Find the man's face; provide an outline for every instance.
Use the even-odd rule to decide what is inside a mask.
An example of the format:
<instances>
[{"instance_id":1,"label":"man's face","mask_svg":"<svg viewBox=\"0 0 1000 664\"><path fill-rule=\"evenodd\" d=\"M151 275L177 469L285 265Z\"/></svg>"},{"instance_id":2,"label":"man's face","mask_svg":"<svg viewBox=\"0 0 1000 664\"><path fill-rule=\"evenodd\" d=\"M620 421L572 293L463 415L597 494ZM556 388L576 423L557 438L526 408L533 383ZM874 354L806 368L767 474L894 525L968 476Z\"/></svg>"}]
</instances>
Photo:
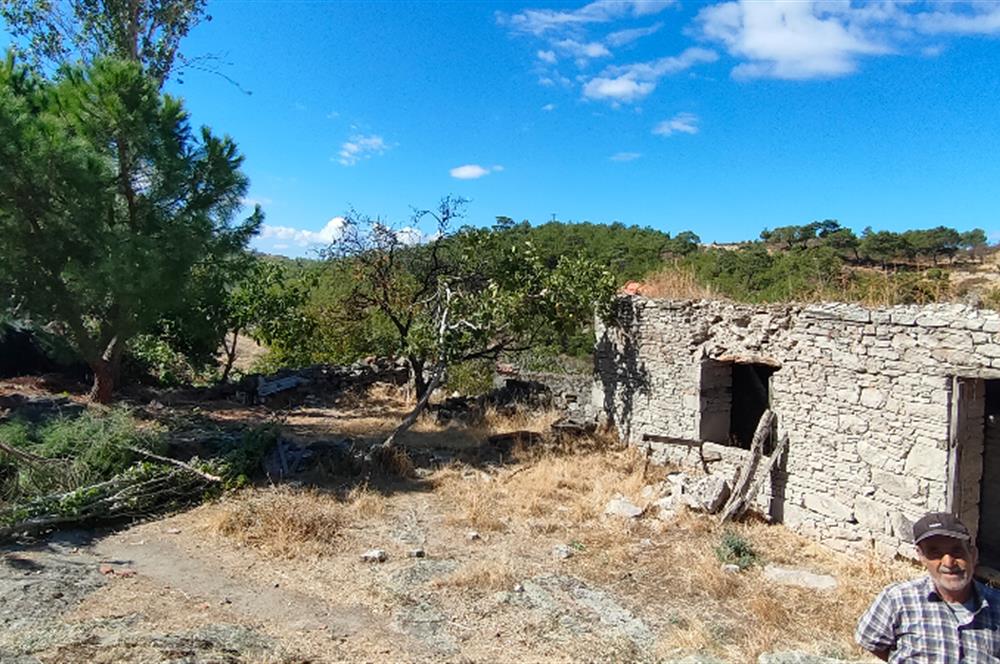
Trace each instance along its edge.
<instances>
[{"instance_id":1,"label":"man's face","mask_svg":"<svg viewBox=\"0 0 1000 664\"><path fill-rule=\"evenodd\" d=\"M949 594L961 594L972 581L976 562L976 549L967 541L941 535L935 535L924 540L918 545L919 559L928 571L937 589Z\"/></svg>"}]
</instances>

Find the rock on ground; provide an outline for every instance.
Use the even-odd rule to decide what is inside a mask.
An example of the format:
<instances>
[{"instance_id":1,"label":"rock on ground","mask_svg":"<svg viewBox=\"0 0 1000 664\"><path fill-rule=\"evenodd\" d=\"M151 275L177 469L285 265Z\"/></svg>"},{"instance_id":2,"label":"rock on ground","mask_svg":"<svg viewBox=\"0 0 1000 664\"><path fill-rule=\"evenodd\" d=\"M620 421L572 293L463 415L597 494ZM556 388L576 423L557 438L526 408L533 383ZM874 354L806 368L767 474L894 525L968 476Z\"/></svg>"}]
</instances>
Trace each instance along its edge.
<instances>
[{"instance_id":1,"label":"rock on ground","mask_svg":"<svg viewBox=\"0 0 1000 664\"><path fill-rule=\"evenodd\" d=\"M708 475L688 485L684 497L688 505L693 509L713 514L719 511L728 499L731 492L728 481L719 475Z\"/></svg>"},{"instance_id":2,"label":"rock on ground","mask_svg":"<svg viewBox=\"0 0 1000 664\"><path fill-rule=\"evenodd\" d=\"M767 565L764 569L764 576L769 580L781 585L820 590L834 590L838 585L837 579L830 575L818 574L805 570L781 567L776 565Z\"/></svg>"},{"instance_id":3,"label":"rock on ground","mask_svg":"<svg viewBox=\"0 0 1000 664\"><path fill-rule=\"evenodd\" d=\"M604 513L609 516L614 516L626 518L637 518L643 513L643 509L629 501L621 495L616 495L612 500L607 503Z\"/></svg>"}]
</instances>

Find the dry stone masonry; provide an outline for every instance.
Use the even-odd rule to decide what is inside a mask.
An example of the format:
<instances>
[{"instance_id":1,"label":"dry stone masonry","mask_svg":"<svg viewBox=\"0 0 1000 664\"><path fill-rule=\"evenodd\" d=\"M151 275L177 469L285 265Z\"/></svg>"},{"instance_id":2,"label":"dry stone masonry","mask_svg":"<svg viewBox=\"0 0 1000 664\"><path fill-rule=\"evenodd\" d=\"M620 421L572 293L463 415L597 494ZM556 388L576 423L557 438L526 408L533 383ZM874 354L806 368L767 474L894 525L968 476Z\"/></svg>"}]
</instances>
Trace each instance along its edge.
<instances>
[{"instance_id":1,"label":"dry stone masonry","mask_svg":"<svg viewBox=\"0 0 1000 664\"><path fill-rule=\"evenodd\" d=\"M882 555L911 555L912 522L927 510L952 510L983 533L979 542L984 563L1000 567L1000 431L1000 314L961 305L903 306L875 309L849 304L751 306L713 301L670 301L631 296L618 299L615 326L599 325L593 403L626 441L646 448L654 461L700 469L730 479L747 455L748 439L765 407L773 409L777 423L770 440L788 435L789 451L756 503L763 513L838 550L874 550Z\"/></svg>"}]
</instances>

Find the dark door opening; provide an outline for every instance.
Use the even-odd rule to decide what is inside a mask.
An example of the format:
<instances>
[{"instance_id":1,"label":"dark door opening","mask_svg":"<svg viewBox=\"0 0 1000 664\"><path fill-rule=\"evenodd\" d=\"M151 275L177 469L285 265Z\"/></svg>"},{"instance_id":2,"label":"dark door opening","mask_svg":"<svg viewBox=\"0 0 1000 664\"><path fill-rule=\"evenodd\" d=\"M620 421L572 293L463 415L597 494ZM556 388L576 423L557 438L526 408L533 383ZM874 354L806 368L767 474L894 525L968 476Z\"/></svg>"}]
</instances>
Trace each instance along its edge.
<instances>
[{"instance_id":1,"label":"dark door opening","mask_svg":"<svg viewBox=\"0 0 1000 664\"><path fill-rule=\"evenodd\" d=\"M733 376L732 405L730 421L730 439L734 445L744 449L749 449L755 431L761 416L770 405L769 389L771 376L777 369L767 365L734 363L733 368ZM773 444L769 437L762 452L769 455Z\"/></svg>"},{"instance_id":2,"label":"dark door opening","mask_svg":"<svg viewBox=\"0 0 1000 664\"><path fill-rule=\"evenodd\" d=\"M759 363L727 362L708 360L702 363L701 376L701 405L699 434L701 439L725 444L749 450L754 432L762 414L770 406L770 379L778 367ZM765 444L763 454L770 454L773 442L769 439Z\"/></svg>"},{"instance_id":3,"label":"dark door opening","mask_svg":"<svg viewBox=\"0 0 1000 664\"><path fill-rule=\"evenodd\" d=\"M980 485L979 506L979 518L977 540L980 563L996 569L1000 570L1000 380L986 380L985 385L985 408L983 433L982 476Z\"/></svg>"}]
</instances>

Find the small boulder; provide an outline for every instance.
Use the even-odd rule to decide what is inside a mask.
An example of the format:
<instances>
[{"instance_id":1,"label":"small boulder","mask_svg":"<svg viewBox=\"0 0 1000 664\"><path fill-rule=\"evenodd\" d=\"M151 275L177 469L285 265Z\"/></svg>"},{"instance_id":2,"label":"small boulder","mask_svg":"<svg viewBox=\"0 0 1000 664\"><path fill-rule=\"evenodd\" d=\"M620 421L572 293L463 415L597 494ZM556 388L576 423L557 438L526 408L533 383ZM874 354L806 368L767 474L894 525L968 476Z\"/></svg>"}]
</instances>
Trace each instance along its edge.
<instances>
[{"instance_id":1,"label":"small boulder","mask_svg":"<svg viewBox=\"0 0 1000 664\"><path fill-rule=\"evenodd\" d=\"M711 514L716 513L724 506L730 495L731 491L728 481L720 475L707 475L688 486L684 496L686 504L693 509Z\"/></svg>"},{"instance_id":2,"label":"small boulder","mask_svg":"<svg viewBox=\"0 0 1000 664\"><path fill-rule=\"evenodd\" d=\"M388 558L387 554L384 550L375 548L377 549L371 549L361 554L361 561L369 563L380 563L385 562Z\"/></svg>"},{"instance_id":3,"label":"small boulder","mask_svg":"<svg viewBox=\"0 0 1000 664\"><path fill-rule=\"evenodd\" d=\"M570 546L563 544L559 544L553 547L552 552L553 557L561 560L570 558L574 555L574 551Z\"/></svg>"},{"instance_id":4,"label":"small boulder","mask_svg":"<svg viewBox=\"0 0 1000 664\"><path fill-rule=\"evenodd\" d=\"M721 566L721 571L728 574L736 574L740 573L741 569L738 564L728 563Z\"/></svg>"},{"instance_id":5,"label":"small boulder","mask_svg":"<svg viewBox=\"0 0 1000 664\"><path fill-rule=\"evenodd\" d=\"M677 501L671 496L666 496L657 500L651 504L650 509L654 511L657 518L663 521L669 521L673 520L677 513Z\"/></svg>"},{"instance_id":6,"label":"small boulder","mask_svg":"<svg viewBox=\"0 0 1000 664\"><path fill-rule=\"evenodd\" d=\"M644 510L619 494L609 501L604 511L605 515L634 519L642 515Z\"/></svg>"},{"instance_id":7,"label":"small boulder","mask_svg":"<svg viewBox=\"0 0 1000 664\"><path fill-rule=\"evenodd\" d=\"M471 542L472 541L478 541L482 539L480 534L476 531L469 531L466 535L466 540Z\"/></svg>"},{"instance_id":8,"label":"small boulder","mask_svg":"<svg viewBox=\"0 0 1000 664\"><path fill-rule=\"evenodd\" d=\"M836 578L830 575L818 574L806 570L787 568L769 564L763 570L765 578L780 585L819 590L832 590L838 587L838 582Z\"/></svg>"}]
</instances>

